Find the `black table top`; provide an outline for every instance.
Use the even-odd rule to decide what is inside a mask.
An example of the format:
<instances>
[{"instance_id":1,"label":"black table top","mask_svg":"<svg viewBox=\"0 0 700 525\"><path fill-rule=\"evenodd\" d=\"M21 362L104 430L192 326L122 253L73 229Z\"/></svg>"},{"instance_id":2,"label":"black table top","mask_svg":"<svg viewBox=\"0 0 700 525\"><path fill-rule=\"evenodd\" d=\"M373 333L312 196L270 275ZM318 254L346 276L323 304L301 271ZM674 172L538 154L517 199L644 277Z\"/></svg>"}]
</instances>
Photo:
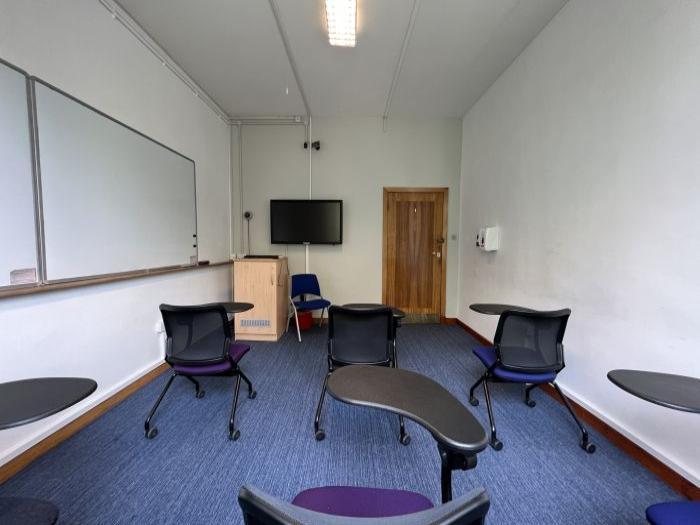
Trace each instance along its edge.
<instances>
[{"instance_id":1,"label":"black table top","mask_svg":"<svg viewBox=\"0 0 700 525\"><path fill-rule=\"evenodd\" d=\"M429 430L439 443L451 449L469 454L475 454L487 447L488 439L484 429L479 422L464 405L438 383L420 374L410 371L386 367L361 365L341 367L330 375L327 387L330 394L340 401L355 405L384 409L407 417Z\"/></svg>"},{"instance_id":2,"label":"black table top","mask_svg":"<svg viewBox=\"0 0 700 525\"><path fill-rule=\"evenodd\" d=\"M469 308L474 311L480 313L490 315L501 315L505 311L516 311L530 313L538 311L536 310L516 305L483 303L476 303L470 305Z\"/></svg>"},{"instance_id":3,"label":"black table top","mask_svg":"<svg viewBox=\"0 0 700 525\"><path fill-rule=\"evenodd\" d=\"M94 392L98 385L93 379L70 377L52 377L50 378L34 378L4 383L0 383L0 430L31 423L59 412L75 404Z\"/></svg>"},{"instance_id":4,"label":"black table top","mask_svg":"<svg viewBox=\"0 0 700 525\"><path fill-rule=\"evenodd\" d=\"M223 304L227 312L232 314L241 313L250 310L254 308L254 304L245 302L226 302L221 304Z\"/></svg>"},{"instance_id":5,"label":"black table top","mask_svg":"<svg viewBox=\"0 0 700 525\"><path fill-rule=\"evenodd\" d=\"M228 314L232 314L241 313L250 310L255 307L252 303L242 302L216 302L212 303L207 303L200 306L204 306L223 305Z\"/></svg>"},{"instance_id":6,"label":"black table top","mask_svg":"<svg viewBox=\"0 0 700 525\"><path fill-rule=\"evenodd\" d=\"M700 379L692 377L663 373L635 370L618 369L611 371L607 374L608 379L617 386L631 394L645 400L668 408L696 413L700 413Z\"/></svg>"},{"instance_id":7,"label":"black table top","mask_svg":"<svg viewBox=\"0 0 700 525\"><path fill-rule=\"evenodd\" d=\"M403 319L406 315L404 311L400 309L387 305L379 303L350 303L342 305L345 308L360 310L364 310L385 307L391 308L394 317L398 319Z\"/></svg>"}]
</instances>

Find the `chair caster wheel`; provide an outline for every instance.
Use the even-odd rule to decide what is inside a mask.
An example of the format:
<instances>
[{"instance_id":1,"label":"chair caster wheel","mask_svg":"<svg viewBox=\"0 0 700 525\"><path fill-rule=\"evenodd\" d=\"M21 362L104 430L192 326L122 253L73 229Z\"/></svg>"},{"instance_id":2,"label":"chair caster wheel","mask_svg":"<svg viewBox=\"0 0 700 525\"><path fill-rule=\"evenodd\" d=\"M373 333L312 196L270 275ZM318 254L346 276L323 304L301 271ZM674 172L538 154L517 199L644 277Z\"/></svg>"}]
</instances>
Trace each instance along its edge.
<instances>
[{"instance_id":1,"label":"chair caster wheel","mask_svg":"<svg viewBox=\"0 0 700 525\"><path fill-rule=\"evenodd\" d=\"M154 438L158 435L158 431L157 427L152 427L145 433L145 437L148 439L152 439Z\"/></svg>"},{"instance_id":2,"label":"chair caster wheel","mask_svg":"<svg viewBox=\"0 0 700 525\"><path fill-rule=\"evenodd\" d=\"M315 439L318 441L323 441L325 438L325 431L322 429L320 429L315 432Z\"/></svg>"},{"instance_id":3,"label":"chair caster wheel","mask_svg":"<svg viewBox=\"0 0 700 525\"><path fill-rule=\"evenodd\" d=\"M593 454L596 450L596 448L595 444L588 442L581 442L580 444L581 448L589 454Z\"/></svg>"},{"instance_id":4,"label":"chair caster wheel","mask_svg":"<svg viewBox=\"0 0 700 525\"><path fill-rule=\"evenodd\" d=\"M532 408L536 406L536 401L532 400L530 400L525 402L527 406Z\"/></svg>"},{"instance_id":5,"label":"chair caster wheel","mask_svg":"<svg viewBox=\"0 0 700 525\"><path fill-rule=\"evenodd\" d=\"M490 445L494 450L498 451L502 450L503 446L503 443L497 439L493 439L492 441L491 439Z\"/></svg>"},{"instance_id":6,"label":"chair caster wheel","mask_svg":"<svg viewBox=\"0 0 700 525\"><path fill-rule=\"evenodd\" d=\"M470 398L469 401L472 406L478 406L479 404L479 400L475 398Z\"/></svg>"},{"instance_id":7,"label":"chair caster wheel","mask_svg":"<svg viewBox=\"0 0 700 525\"><path fill-rule=\"evenodd\" d=\"M205 391L203 390L201 390L196 393L196 398L199 399L203 398L205 395Z\"/></svg>"},{"instance_id":8,"label":"chair caster wheel","mask_svg":"<svg viewBox=\"0 0 700 525\"><path fill-rule=\"evenodd\" d=\"M251 399L255 399L257 396L257 391L254 390L248 394L248 398Z\"/></svg>"},{"instance_id":9,"label":"chair caster wheel","mask_svg":"<svg viewBox=\"0 0 700 525\"><path fill-rule=\"evenodd\" d=\"M411 442L411 438L409 434L405 434L402 436L400 436L400 443L405 446L408 446Z\"/></svg>"},{"instance_id":10,"label":"chair caster wheel","mask_svg":"<svg viewBox=\"0 0 700 525\"><path fill-rule=\"evenodd\" d=\"M240 436L240 431L238 430L236 430L232 432L230 430L229 435L229 439L233 441L234 441L238 440Z\"/></svg>"}]
</instances>

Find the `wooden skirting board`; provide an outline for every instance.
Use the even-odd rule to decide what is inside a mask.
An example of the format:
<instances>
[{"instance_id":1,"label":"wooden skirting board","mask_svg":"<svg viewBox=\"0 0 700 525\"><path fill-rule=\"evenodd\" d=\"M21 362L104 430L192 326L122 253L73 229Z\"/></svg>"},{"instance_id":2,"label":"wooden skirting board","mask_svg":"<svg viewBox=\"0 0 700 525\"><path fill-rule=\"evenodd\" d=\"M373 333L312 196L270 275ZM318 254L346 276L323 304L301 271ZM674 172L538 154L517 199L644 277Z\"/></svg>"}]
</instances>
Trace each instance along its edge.
<instances>
[{"instance_id":1,"label":"wooden skirting board","mask_svg":"<svg viewBox=\"0 0 700 525\"><path fill-rule=\"evenodd\" d=\"M44 439L27 450L0 467L0 484L8 480L26 467L32 462L90 424L119 403L169 369L168 365L164 363L153 370L142 376L99 404Z\"/></svg>"},{"instance_id":2,"label":"wooden skirting board","mask_svg":"<svg viewBox=\"0 0 700 525\"><path fill-rule=\"evenodd\" d=\"M700 488L656 458L582 406L568 398L580 418L620 449L626 453L676 491L691 500L700 500ZM469 326L458 319L452 318L444 318L441 323L451 325L458 325L466 331L480 343L491 347L492 342ZM549 384L541 386L541 389L560 403L562 402L553 388Z\"/></svg>"}]
</instances>

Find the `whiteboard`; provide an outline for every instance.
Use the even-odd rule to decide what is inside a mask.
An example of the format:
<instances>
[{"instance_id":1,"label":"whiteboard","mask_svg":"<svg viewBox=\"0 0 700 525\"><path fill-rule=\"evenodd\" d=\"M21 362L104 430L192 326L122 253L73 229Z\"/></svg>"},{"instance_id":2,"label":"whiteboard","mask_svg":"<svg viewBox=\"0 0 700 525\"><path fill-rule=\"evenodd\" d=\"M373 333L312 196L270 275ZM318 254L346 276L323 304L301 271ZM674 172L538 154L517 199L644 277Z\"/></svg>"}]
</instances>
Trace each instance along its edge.
<instances>
[{"instance_id":1,"label":"whiteboard","mask_svg":"<svg viewBox=\"0 0 700 525\"><path fill-rule=\"evenodd\" d=\"M197 264L195 168L194 162L38 80L34 80L35 90L43 217L46 282L51 282L172 266Z\"/></svg>"},{"instance_id":2,"label":"whiteboard","mask_svg":"<svg viewBox=\"0 0 700 525\"><path fill-rule=\"evenodd\" d=\"M27 86L27 78L24 74L0 62L0 144L0 287L12 285L37 283L38 273L32 162Z\"/></svg>"}]
</instances>

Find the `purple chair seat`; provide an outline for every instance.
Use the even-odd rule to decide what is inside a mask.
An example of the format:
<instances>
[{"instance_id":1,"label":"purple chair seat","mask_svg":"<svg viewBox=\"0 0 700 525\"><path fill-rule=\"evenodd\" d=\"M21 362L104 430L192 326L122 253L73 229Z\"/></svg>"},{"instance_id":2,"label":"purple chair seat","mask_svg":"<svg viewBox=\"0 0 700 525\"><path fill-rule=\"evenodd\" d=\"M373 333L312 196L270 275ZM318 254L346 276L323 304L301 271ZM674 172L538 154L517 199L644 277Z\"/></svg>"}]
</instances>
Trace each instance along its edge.
<instances>
[{"instance_id":1,"label":"purple chair seat","mask_svg":"<svg viewBox=\"0 0 700 525\"><path fill-rule=\"evenodd\" d=\"M243 356L250 350L250 346L246 344L240 343L232 343L229 348L229 355L231 359L234 363L238 363Z\"/></svg>"},{"instance_id":2,"label":"purple chair seat","mask_svg":"<svg viewBox=\"0 0 700 525\"><path fill-rule=\"evenodd\" d=\"M228 361L211 365L174 365L173 368L177 373L188 375L211 375L222 374L228 372L232 369L232 364ZM233 363L238 363L240 360L250 349L249 345L238 343L232 343L229 348L229 357Z\"/></svg>"},{"instance_id":3,"label":"purple chair seat","mask_svg":"<svg viewBox=\"0 0 700 525\"><path fill-rule=\"evenodd\" d=\"M700 502L696 501L694 502L668 502L655 504L647 508L646 513L647 520L653 525L700 525Z\"/></svg>"},{"instance_id":4,"label":"purple chair seat","mask_svg":"<svg viewBox=\"0 0 700 525\"><path fill-rule=\"evenodd\" d=\"M298 494L291 504L310 510L322 513L347 517L370 518L388 517L409 514L433 508L431 501L421 494L409 491L388 489L342 486L329 486L308 489Z\"/></svg>"},{"instance_id":5,"label":"purple chair seat","mask_svg":"<svg viewBox=\"0 0 700 525\"><path fill-rule=\"evenodd\" d=\"M539 374L524 373L508 370L498 366L492 370L493 375L504 381L527 383L549 383L556 379L556 372L547 372ZM497 360L496 352L494 347L478 347L473 349L473 353L478 357L487 368L491 368Z\"/></svg>"}]
</instances>

